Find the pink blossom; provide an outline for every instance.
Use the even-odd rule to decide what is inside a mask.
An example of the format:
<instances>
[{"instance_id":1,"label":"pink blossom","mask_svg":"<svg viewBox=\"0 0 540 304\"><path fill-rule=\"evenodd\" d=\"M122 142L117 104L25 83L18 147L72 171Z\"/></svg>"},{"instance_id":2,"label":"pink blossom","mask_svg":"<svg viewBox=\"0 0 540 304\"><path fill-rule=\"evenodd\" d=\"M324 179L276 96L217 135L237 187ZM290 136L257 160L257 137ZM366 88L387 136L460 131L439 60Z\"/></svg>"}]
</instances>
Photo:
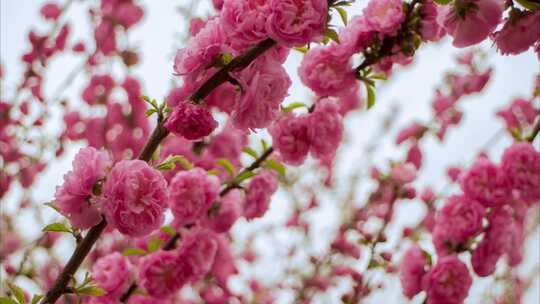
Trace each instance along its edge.
<instances>
[{"instance_id":1,"label":"pink blossom","mask_svg":"<svg viewBox=\"0 0 540 304\"><path fill-rule=\"evenodd\" d=\"M422 192L420 196L420 199L427 204L431 203L435 199L435 195L432 188L428 186Z\"/></svg>"},{"instance_id":2,"label":"pink blossom","mask_svg":"<svg viewBox=\"0 0 540 304\"><path fill-rule=\"evenodd\" d=\"M220 185L219 179L215 176L208 175L203 169L196 168L188 171L182 171L176 174L169 185L169 205L177 223L180 225L190 224L194 223L203 217L214 202L218 196Z\"/></svg>"},{"instance_id":3,"label":"pink blossom","mask_svg":"<svg viewBox=\"0 0 540 304\"><path fill-rule=\"evenodd\" d=\"M361 87L359 82L355 82L355 84L347 90L341 93L337 98L339 102L340 108L340 113L343 117L348 113L357 109L363 106L364 102L362 98Z\"/></svg>"},{"instance_id":4,"label":"pink blossom","mask_svg":"<svg viewBox=\"0 0 540 304\"><path fill-rule=\"evenodd\" d=\"M503 7L503 2L498 0L467 0L465 1L454 2L454 7L448 10L444 18L444 26L446 31L454 38L453 45L460 48L465 47L479 43L485 39L491 33L495 30L501 19Z\"/></svg>"},{"instance_id":5,"label":"pink blossom","mask_svg":"<svg viewBox=\"0 0 540 304\"><path fill-rule=\"evenodd\" d=\"M190 265L192 272L191 281L196 281L203 278L212 268L218 247L217 234L208 229L200 228L195 228L182 235L182 242L178 258L178 260L186 261Z\"/></svg>"},{"instance_id":6,"label":"pink blossom","mask_svg":"<svg viewBox=\"0 0 540 304\"><path fill-rule=\"evenodd\" d=\"M519 10L513 9L510 13L510 17L509 17L501 30L493 34L493 38L500 52L504 55L509 55L507 54L515 55L523 52L529 49L536 41L540 40L540 16L540 12L536 11L528 11L522 14Z\"/></svg>"},{"instance_id":7,"label":"pink blossom","mask_svg":"<svg viewBox=\"0 0 540 304\"><path fill-rule=\"evenodd\" d=\"M540 109L534 107L532 102L528 100L520 98L515 98L512 102L508 107L504 109L497 112L497 116L501 117L506 123L506 128L510 131L521 131L527 128L528 126L533 124L535 119L540 113Z\"/></svg>"},{"instance_id":8,"label":"pink blossom","mask_svg":"<svg viewBox=\"0 0 540 304\"><path fill-rule=\"evenodd\" d=\"M102 219L96 207L90 203L90 199L93 194L93 187L99 180L104 178L107 170L111 165L111 161L106 153L91 147L80 149L75 157L73 163L73 170L64 175L64 182L62 186L56 188L55 199L56 205L63 214L69 218L72 225L81 229L85 229L97 224Z\"/></svg>"},{"instance_id":9,"label":"pink blossom","mask_svg":"<svg viewBox=\"0 0 540 304\"><path fill-rule=\"evenodd\" d=\"M41 15L46 19L51 20L55 20L60 16L62 11L61 10L59 6L55 3L45 3L40 10Z\"/></svg>"},{"instance_id":10,"label":"pink blossom","mask_svg":"<svg viewBox=\"0 0 540 304\"><path fill-rule=\"evenodd\" d=\"M299 68L298 72L302 82L320 96L336 96L352 87L356 80L353 68L348 56L343 56L336 44L331 46L319 47L310 50L304 57Z\"/></svg>"},{"instance_id":11,"label":"pink blossom","mask_svg":"<svg viewBox=\"0 0 540 304\"><path fill-rule=\"evenodd\" d=\"M250 129L266 127L279 116L279 106L286 96L291 83L289 76L280 63L276 62L273 58L263 56L254 61L245 69L235 76L243 88L243 94L240 99L233 112L232 117L234 126L240 129Z\"/></svg>"},{"instance_id":12,"label":"pink blossom","mask_svg":"<svg viewBox=\"0 0 540 304\"><path fill-rule=\"evenodd\" d=\"M420 13L422 17L420 27L420 33L423 41L437 41L441 38L446 34L444 29L439 22L438 18L440 13L437 5L431 0L427 0L422 3L421 9L421 13Z\"/></svg>"},{"instance_id":13,"label":"pink blossom","mask_svg":"<svg viewBox=\"0 0 540 304\"><path fill-rule=\"evenodd\" d=\"M130 283L131 272L133 267L129 261L128 258L117 252L115 252L101 258L93 265L92 272L92 277L97 286L103 289L108 297L118 298L126 292Z\"/></svg>"},{"instance_id":14,"label":"pink blossom","mask_svg":"<svg viewBox=\"0 0 540 304\"><path fill-rule=\"evenodd\" d=\"M11 254L17 251L21 246L21 241L20 237L16 234L12 232L9 231L5 231L4 227L2 227L2 236L0 239L0 261L4 262L4 259L10 255Z\"/></svg>"},{"instance_id":15,"label":"pink blossom","mask_svg":"<svg viewBox=\"0 0 540 304\"><path fill-rule=\"evenodd\" d=\"M422 249L417 246L413 246L406 251L402 259L400 270L400 279L402 287L403 293L407 298L411 299L417 294L422 291L422 280L426 272L426 267L428 262L425 254Z\"/></svg>"},{"instance_id":16,"label":"pink blossom","mask_svg":"<svg viewBox=\"0 0 540 304\"><path fill-rule=\"evenodd\" d=\"M395 181L400 185L404 185L413 181L416 179L416 173L417 175L416 169L414 165L410 163L402 163L393 167L390 174L391 178Z\"/></svg>"},{"instance_id":17,"label":"pink blossom","mask_svg":"<svg viewBox=\"0 0 540 304\"><path fill-rule=\"evenodd\" d=\"M242 215L243 197L242 193L238 190L233 190L223 197L220 203L218 211L211 211L204 223L208 227L219 233L225 232L229 230L234 224L238 218Z\"/></svg>"},{"instance_id":18,"label":"pink blossom","mask_svg":"<svg viewBox=\"0 0 540 304\"><path fill-rule=\"evenodd\" d=\"M401 131L398 135L396 139L396 144L398 145L405 141L409 139L417 140L421 138L423 135L428 129L427 127L417 122L413 122L411 125Z\"/></svg>"},{"instance_id":19,"label":"pink blossom","mask_svg":"<svg viewBox=\"0 0 540 304\"><path fill-rule=\"evenodd\" d=\"M233 254L229 246L229 240L223 235L217 235L217 241L218 247L215 256L213 265L211 270L212 274L216 279L218 285L226 288L228 279L232 275L238 273Z\"/></svg>"},{"instance_id":20,"label":"pink blossom","mask_svg":"<svg viewBox=\"0 0 540 304\"><path fill-rule=\"evenodd\" d=\"M112 92L115 84L111 76L107 75L95 75L91 78L90 82L83 92L82 95L83 100L87 102L89 105L93 105L97 103L106 103L108 98Z\"/></svg>"},{"instance_id":21,"label":"pink blossom","mask_svg":"<svg viewBox=\"0 0 540 304\"><path fill-rule=\"evenodd\" d=\"M414 143L409 149L407 155L406 162L411 163L415 166L417 170L421 168L422 164L422 152L420 148L419 147L418 143Z\"/></svg>"},{"instance_id":22,"label":"pink blossom","mask_svg":"<svg viewBox=\"0 0 540 304\"><path fill-rule=\"evenodd\" d=\"M534 202L540 200L540 152L536 150L531 143L524 142L520 143L516 143L506 149L502 157L501 164L502 170L507 177L512 188L518 192L519 198L527 202Z\"/></svg>"},{"instance_id":23,"label":"pink blossom","mask_svg":"<svg viewBox=\"0 0 540 304\"><path fill-rule=\"evenodd\" d=\"M484 212L484 208L477 202L465 196L458 196L454 195L449 197L444 206L437 214L433 236L433 241L438 253L444 253L453 251L465 243L470 238L478 234L482 229L482 223Z\"/></svg>"},{"instance_id":24,"label":"pink blossom","mask_svg":"<svg viewBox=\"0 0 540 304\"><path fill-rule=\"evenodd\" d=\"M109 55L116 50L116 35L114 27L110 22L106 20L101 20L98 24L94 32L94 36L96 43L96 48L105 55Z\"/></svg>"},{"instance_id":25,"label":"pink blossom","mask_svg":"<svg viewBox=\"0 0 540 304\"><path fill-rule=\"evenodd\" d=\"M487 69L484 73L480 73L476 72L468 74L462 75L451 75L448 77L450 84L452 87L454 97L459 97L463 95L468 95L479 92L483 89L491 77L492 69Z\"/></svg>"},{"instance_id":26,"label":"pink blossom","mask_svg":"<svg viewBox=\"0 0 540 304\"><path fill-rule=\"evenodd\" d=\"M167 184L160 172L149 166L146 162L139 160L124 160L115 164L103 186L103 195L100 199L101 210L105 215L107 220L112 226L122 233L131 236L143 236L148 234L159 227L162 223L164 218L164 209L166 208L168 195Z\"/></svg>"},{"instance_id":27,"label":"pink blossom","mask_svg":"<svg viewBox=\"0 0 540 304\"><path fill-rule=\"evenodd\" d=\"M198 32L196 36L190 38L186 47L179 49L176 54L174 62L174 71L179 75L190 75L197 76L211 64L219 54L225 50L224 46L226 35L222 27L220 20L216 18L208 21L202 29Z\"/></svg>"},{"instance_id":28,"label":"pink blossom","mask_svg":"<svg viewBox=\"0 0 540 304\"><path fill-rule=\"evenodd\" d=\"M359 259L361 255L360 248L357 244L348 240L347 239L344 232L340 231L338 235L331 245L332 250L333 250L337 251L346 256L349 256L355 259Z\"/></svg>"},{"instance_id":29,"label":"pink blossom","mask_svg":"<svg viewBox=\"0 0 540 304\"><path fill-rule=\"evenodd\" d=\"M267 210L273 193L277 190L278 186L275 174L269 171L263 171L251 179L247 187L244 211L244 216L248 219L252 219L258 217L262 217Z\"/></svg>"},{"instance_id":30,"label":"pink blossom","mask_svg":"<svg viewBox=\"0 0 540 304\"><path fill-rule=\"evenodd\" d=\"M363 12L368 26L373 30L383 35L392 35L396 32L400 25L405 19L405 15L402 7L403 5L401 0L371 0Z\"/></svg>"},{"instance_id":31,"label":"pink blossom","mask_svg":"<svg viewBox=\"0 0 540 304\"><path fill-rule=\"evenodd\" d=\"M233 47L240 49L251 46L267 38L268 36L266 30L266 22L269 12L269 1L235 0L225 0L221 12L221 19L224 31L225 31L229 34L229 38Z\"/></svg>"},{"instance_id":32,"label":"pink blossom","mask_svg":"<svg viewBox=\"0 0 540 304\"><path fill-rule=\"evenodd\" d=\"M339 105L331 100L322 100L317 103L314 111L308 115L307 122L308 128L307 128L310 146L310 150L314 157L320 159L328 156L328 157L333 158L339 145L341 142L343 135L343 119L339 112Z\"/></svg>"},{"instance_id":33,"label":"pink blossom","mask_svg":"<svg viewBox=\"0 0 540 304\"><path fill-rule=\"evenodd\" d=\"M460 167L454 166L450 166L447 170L447 175L452 182L457 182L463 172L463 171Z\"/></svg>"},{"instance_id":34,"label":"pink blossom","mask_svg":"<svg viewBox=\"0 0 540 304\"><path fill-rule=\"evenodd\" d=\"M339 47L342 48L344 52L350 56L351 55L362 51L370 44L372 40L374 35L372 30L366 21L366 18L363 16L356 16L351 19L349 23L339 34L339 41L340 39Z\"/></svg>"},{"instance_id":35,"label":"pink blossom","mask_svg":"<svg viewBox=\"0 0 540 304\"><path fill-rule=\"evenodd\" d=\"M463 303L468 294L468 292L472 283L472 279L466 265L459 260L457 256L447 256L445 257L441 257L435 266L424 276L423 283L423 289L426 290L428 303L433 304L455 304Z\"/></svg>"},{"instance_id":36,"label":"pink blossom","mask_svg":"<svg viewBox=\"0 0 540 304\"><path fill-rule=\"evenodd\" d=\"M229 160L235 164L239 163L239 157L242 152L242 148L248 144L247 132L234 128L231 123L227 123L224 129L218 134L212 137L211 141L207 148L208 153L212 155L212 157L216 158L224 158Z\"/></svg>"},{"instance_id":37,"label":"pink blossom","mask_svg":"<svg viewBox=\"0 0 540 304\"><path fill-rule=\"evenodd\" d=\"M159 251L143 257L140 263L137 279L138 284L146 290L150 296L162 299L170 296L176 292L184 285L190 281L193 275L193 269L187 260L179 258L177 251Z\"/></svg>"},{"instance_id":38,"label":"pink blossom","mask_svg":"<svg viewBox=\"0 0 540 304\"><path fill-rule=\"evenodd\" d=\"M270 0L270 11L267 20L266 26L268 35L282 45L290 47L300 47L314 40L322 38L326 25L326 20L328 13L328 4L326 0Z\"/></svg>"},{"instance_id":39,"label":"pink blossom","mask_svg":"<svg viewBox=\"0 0 540 304\"><path fill-rule=\"evenodd\" d=\"M134 25L142 19L144 13L142 8L140 6L136 5L132 2L128 1L123 1L125 2L120 3L115 7L114 14L113 18L120 24L127 29Z\"/></svg>"},{"instance_id":40,"label":"pink blossom","mask_svg":"<svg viewBox=\"0 0 540 304\"><path fill-rule=\"evenodd\" d=\"M483 238L472 253L471 263L476 274L483 277L488 276L494 273L498 259L513 246L512 242L514 225L513 226L512 211L508 208L503 208L494 208L494 212L488 215L488 220L489 224L486 230Z\"/></svg>"},{"instance_id":41,"label":"pink blossom","mask_svg":"<svg viewBox=\"0 0 540 304\"><path fill-rule=\"evenodd\" d=\"M174 109L172 113L166 121L165 126L168 130L179 136L181 136L187 139L194 140L207 136L217 127L217 123L208 109L201 105L196 105L186 101L185 101L178 104Z\"/></svg>"},{"instance_id":42,"label":"pink blossom","mask_svg":"<svg viewBox=\"0 0 540 304\"><path fill-rule=\"evenodd\" d=\"M308 133L308 118L306 115L296 116L290 112L284 115L268 128L268 130L272 137L274 149L278 152L285 163L292 165L301 165L307 157L311 143Z\"/></svg>"},{"instance_id":43,"label":"pink blossom","mask_svg":"<svg viewBox=\"0 0 540 304\"><path fill-rule=\"evenodd\" d=\"M511 191L508 179L501 169L487 159L480 159L476 161L462 177L460 183L461 188L465 195L479 202L487 207L491 207L500 206L509 202L511 198Z\"/></svg>"}]
</instances>

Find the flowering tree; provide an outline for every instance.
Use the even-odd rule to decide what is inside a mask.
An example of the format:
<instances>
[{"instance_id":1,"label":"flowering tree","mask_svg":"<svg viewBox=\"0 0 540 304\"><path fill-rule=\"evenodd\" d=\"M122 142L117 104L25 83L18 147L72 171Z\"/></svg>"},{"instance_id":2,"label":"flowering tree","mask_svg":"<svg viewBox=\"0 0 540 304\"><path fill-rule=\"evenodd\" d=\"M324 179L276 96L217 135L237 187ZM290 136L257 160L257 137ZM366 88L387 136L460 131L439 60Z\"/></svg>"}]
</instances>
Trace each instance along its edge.
<instances>
[{"instance_id":1,"label":"flowering tree","mask_svg":"<svg viewBox=\"0 0 540 304\"><path fill-rule=\"evenodd\" d=\"M465 112L460 101L483 90L494 72L480 50L468 49L457 58L456 69L446 74L431 103L431 119L411 122L398 133L394 149L404 149L404 157L378 165L369 162L384 135L390 135L394 113L371 131L374 137L362 153L370 169L368 181L361 169L339 170L347 149L347 116L376 107L376 88L414 60L417 49L448 36L455 48L471 47L489 38L502 55L515 55L533 48L540 60L540 3L535 0L369 0L361 11L350 8L354 0L213 0L215 14L205 19L191 18L188 39L177 51L172 64L176 81L164 102L144 95L142 84L153 79L137 79L129 71L140 62L138 51L129 44L128 34L143 19L144 7L135 0L101 0L89 10L93 36L88 42L68 42L72 33L68 10L79 3L69 0L62 5L47 3L39 11L51 29L46 34L28 33L30 48L21 58L26 68L18 86L0 101L1 198L23 189L14 211L1 213L2 304L7 303L351 303L370 302L374 292L393 292L389 282L399 277L401 298L427 303L464 303L473 284L491 276L494 291L488 298L496 303L520 303L540 271L527 250L540 224L540 154L537 136L540 131L540 75L530 81L532 89L494 113L507 127L496 135L513 138L500 157L492 158L483 152L470 164L448 168L449 187L418 189L414 182L423 169L423 141L435 139L444 142L450 129L459 125ZM38 174L59 159L73 143L83 144L47 206L59 213L56 222L42 222L43 203L31 200ZM53 59L70 53L82 59L50 99L41 88ZM313 229L319 219L311 216L328 198L339 214L332 235L318 251L312 244L320 238ZM303 55L297 74L301 83L312 91L314 97L305 103L288 100L293 80L283 65L292 51ZM288 220L245 234L267 214L273 196L288 202ZM18 211L32 209L44 233L35 240L24 239L16 225ZM397 225L400 205L421 202L423 217L412 226ZM86 84L80 95L84 105L76 107L62 96L78 74L85 73ZM271 262L261 260L256 246L273 235L272 246L286 248L287 253ZM251 273L265 263L281 273L278 282ZM525 262L536 267L531 276L523 276L516 269ZM62 132L50 132L46 127L58 119L61 112ZM56 250L71 250L67 262L55 257ZM109 70L110 65L122 69L121 77ZM363 183L371 185L363 195L358 190ZM192 16L187 5L182 14Z\"/></svg>"}]
</instances>

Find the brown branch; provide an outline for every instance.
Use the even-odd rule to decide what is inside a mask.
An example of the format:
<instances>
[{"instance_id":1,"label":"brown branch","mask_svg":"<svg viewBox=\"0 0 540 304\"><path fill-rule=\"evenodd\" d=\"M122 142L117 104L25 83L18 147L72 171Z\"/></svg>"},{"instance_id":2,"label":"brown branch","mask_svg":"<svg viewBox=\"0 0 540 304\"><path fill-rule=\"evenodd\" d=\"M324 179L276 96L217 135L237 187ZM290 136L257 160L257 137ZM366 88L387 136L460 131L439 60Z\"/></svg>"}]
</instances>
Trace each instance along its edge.
<instances>
[{"instance_id":1,"label":"brown branch","mask_svg":"<svg viewBox=\"0 0 540 304\"><path fill-rule=\"evenodd\" d=\"M82 241L77 246L74 252L62 272L57 278L52 288L47 293L42 303L55 303L62 294L66 292L66 287L76 271L80 266L103 231L108 224L104 218L98 224L90 229Z\"/></svg>"},{"instance_id":2,"label":"brown branch","mask_svg":"<svg viewBox=\"0 0 540 304\"><path fill-rule=\"evenodd\" d=\"M269 38L259 43L250 49L245 53L236 57L228 64L217 72L209 79L194 93L188 98L196 103L200 103L211 91L230 79L230 72L237 70L241 70L246 67L259 56L276 44L277 43L273 40Z\"/></svg>"},{"instance_id":3,"label":"brown branch","mask_svg":"<svg viewBox=\"0 0 540 304\"><path fill-rule=\"evenodd\" d=\"M531 143L535 141L534 140L536 137L540 132L540 116L538 116L535 124L531 133L527 138L526 136L526 140Z\"/></svg>"}]
</instances>

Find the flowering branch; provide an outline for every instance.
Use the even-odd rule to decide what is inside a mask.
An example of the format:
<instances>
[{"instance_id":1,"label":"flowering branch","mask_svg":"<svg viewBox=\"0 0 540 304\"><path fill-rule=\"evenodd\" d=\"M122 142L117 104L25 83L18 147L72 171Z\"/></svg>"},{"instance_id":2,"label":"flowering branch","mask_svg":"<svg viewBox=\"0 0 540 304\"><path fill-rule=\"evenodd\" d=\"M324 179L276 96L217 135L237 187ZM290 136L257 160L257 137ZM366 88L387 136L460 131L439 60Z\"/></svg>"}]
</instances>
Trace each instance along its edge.
<instances>
[{"instance_id":1,"label":"flowering branch","mask_svg":"<svg viewBox=\"0 0 540 304\"><path fill-rule=\"evenodd\" d=\"M66 266L44 298L42 303L54 303L66 290L67 285L90 251L94 244L96 242L107 225L107 221L103 218L100 223L90 229L86 235L76 248ZM243 69L264 52L276 44L272 39L266 39L255 46L242 55L238 56L222 68L202 85L189 99L198 103L214 89L229 79L229 72ZM138 159L148 162L161 142L168 136L169 132L164 126L166 119L158 115L158 123L144 147L140 153ZM246 170L257 168L272 152L271 148L250 166ZM172 249L178 237L173 236L168 244L166 248ZM234 188L230 184L222 192L224 195Z\"/></svg>"}]
</instances>

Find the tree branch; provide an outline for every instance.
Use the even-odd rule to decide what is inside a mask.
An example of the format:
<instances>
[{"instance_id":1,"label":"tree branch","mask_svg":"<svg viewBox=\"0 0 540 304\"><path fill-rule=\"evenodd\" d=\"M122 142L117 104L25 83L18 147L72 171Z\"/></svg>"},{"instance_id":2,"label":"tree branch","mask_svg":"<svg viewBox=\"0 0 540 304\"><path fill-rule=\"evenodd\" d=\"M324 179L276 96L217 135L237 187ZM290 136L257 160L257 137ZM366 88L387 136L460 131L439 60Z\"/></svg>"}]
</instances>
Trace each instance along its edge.
<instances>
[{"instance_id":1,"label":"tree branch","mask_svg":"<svg viewBox=\"0 0 540 304\"><path fill-rule=\"evenodd\" d=\"M53 286L47 293L42 303L55 303L62 294L66 293L68 283L82 263L95 243L103 232L107 224L106 220L102 219L100 223L90 229L87 234L77 246L74 252L62 272L57 278ZM228 80L230 72L243 69L259 56L277 43L270 39L266 39L253 47L243 54L235 58L228 64L219 70L200 87L189 99L196 103L200 103L202 99L208 95L212 90ZM140 153L138 159L148 162L161 142L168 136L169 132L164 126L166 119L158 119L158 123L147 142ZM175 235L165 246L172 249L178 237ZM131 295L126 293L126 300ZM266 156L270 156L271 150Z\"/></svg>"},{"instance_id":2,"label":"tree branch","mask_svg":"<svg viewBox=\"0 0 540 304\"><path fill-rule=\"evenodd\" d=\"M52 288L47 293L42 303L55 303L58 298L64 293L66 292L66 287L76 271L80 266L99 237L107 225L106 219L102 218L102 220L95 226L90 229L82 241L77 246L74 252L62 272L57 278Z\"/></svg>"}]
</instances>

